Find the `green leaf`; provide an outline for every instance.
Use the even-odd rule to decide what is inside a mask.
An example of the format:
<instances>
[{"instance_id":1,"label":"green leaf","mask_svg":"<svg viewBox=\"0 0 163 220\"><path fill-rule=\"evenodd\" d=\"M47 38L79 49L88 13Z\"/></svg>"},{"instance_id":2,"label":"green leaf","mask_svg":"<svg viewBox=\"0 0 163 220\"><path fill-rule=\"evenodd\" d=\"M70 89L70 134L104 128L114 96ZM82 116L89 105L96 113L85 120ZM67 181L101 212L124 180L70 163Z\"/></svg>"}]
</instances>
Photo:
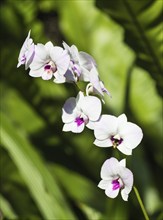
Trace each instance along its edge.
<instances>
[{"instance_id":1,"label":"green leaf","mask_svg":"<svg viewBox=\"0 0 163 220\"><path fill-rule=\"evenodd\" d=\"M98 182L95 184L94 182L80 174L76 172L74 172L62 166L57 165L53 166L52 163L49 167L52 173L55 173L55 175L58 179L60 183L63 187L70 198L74 200L76 204L77 204L84 209L85 206L88 207L93 210L99 210L96 212L100 212L98 214L103 211L104 211L104 205L106 197L102 191L97 187ZM69 181L64 181L67 180Z\"/></svg>"},{"instance_id":2,"label":"green leaf","mask_svg":"<svg viewBox=\"0 0 163 220\"><path fill-rule=\"evenodd\" d=\"M137 64L147 70L150 74L156 81L158 92L163 96L163 79L162 75L163 67L163 62L161 62L162 56L161 58L162 50L161 46L162 38L162 25L161 21L162 11L162 1L158 0L154 1L148 0L136 1L138 0L117 0L113 1L109 0L108 1L102 0L100 1L96 0L96 4L99 8L103 10L112 18L120 24L124 28L125 32L125 40L128 45L136 52L137 58Z\"/></svg>"},{"instance_id":3,"label":"green leaf","mask_svg":"<svg viewBox=\"0 0 163 220\"><path fill-rule=\"evenodd\" d=\"M10 219L17 219L17 216L14 212L9 202L1 195L0 196L0 219L3 219L4 216ZM1 212L2 210L2 214Z\"/></svg>"},{"instance_id":4,"label":"green leaf","mask_svg":"<svg viewBox=\"0 0 163 220\"><path fill-rule=\"evenodd\" d=\"M16 165L30 192L40 211L45 219L60 219L64 218L75 219L75 218L68 206L57 184L54 179L48 171L44 163L41 158L26 139L21 133L17 133L15 129L9 121L7 117L2 112L1 117L1 126L2 124L1 133L1 137L2 143L5 148L9 153L12 159Z\"/></svg>"},{"instance_id":5,"label":"green leaf","mask_svg":"<svg viewBox=\"0 0 163 220\"><path fill-rule=\"evenodd\" d=\"M96 210L91 208L86 205L81 203L80 205L79 203L80 208L82 209L86 216L87 216L88 220L93 220L91 219L96 220L100 220L102 216L103 215Z\"/></svg>"}]
</instances>

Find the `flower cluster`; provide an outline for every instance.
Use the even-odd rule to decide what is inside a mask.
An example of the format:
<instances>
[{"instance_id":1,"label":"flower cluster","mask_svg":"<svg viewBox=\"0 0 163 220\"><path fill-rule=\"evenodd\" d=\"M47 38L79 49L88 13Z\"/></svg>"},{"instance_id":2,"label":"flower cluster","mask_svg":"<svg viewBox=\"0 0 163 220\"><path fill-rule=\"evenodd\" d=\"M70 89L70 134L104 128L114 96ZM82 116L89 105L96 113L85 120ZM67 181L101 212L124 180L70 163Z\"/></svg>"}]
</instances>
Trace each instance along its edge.
<instances>
[{"instance_id":1,"label":"flower cluster","mask_svg":"<svg viewBox=\"0 0 163 220\"><path fill-rule=\"evenodd\" d=\"M82 51L79 51L75 45L69 46L63 41L63 47L55 46L50 42L48 42L44 45L40 43L36 44L33 41L30 36L30 31L20 51L17 68L18 67L25 64L25 69L29 69L29 75L33 77L40 77L44 80L49 80L53 78L53 83L63 83L67 82L76 84L80 81L86 82L85 92L79 90L79 91L76 97L71 97L66 100L63 106L62 111L63 131L67 132L70 131L74 133L82 133L85 127L93 130L95 138L94 144L99 147L112 147L119 150L123 154L128 155L132 155L132 150L138 146L142 139L143 135L141 128L135 124L127 121L126 115L122 113L119 117L107 114L102 114L102 104L104 104L104 94L111 96L109 92L105 87L103 82L100 79L96 63L92 56ZM107 196L111 198L115 198L121 189L121 196L126 202L133 185L133 174L126 166L126 158L119 161L115 158L112 157L105 161L101 169L101 177L102 179L98 185L102 189L104 189Z\"/></svg>"}]
</instances>

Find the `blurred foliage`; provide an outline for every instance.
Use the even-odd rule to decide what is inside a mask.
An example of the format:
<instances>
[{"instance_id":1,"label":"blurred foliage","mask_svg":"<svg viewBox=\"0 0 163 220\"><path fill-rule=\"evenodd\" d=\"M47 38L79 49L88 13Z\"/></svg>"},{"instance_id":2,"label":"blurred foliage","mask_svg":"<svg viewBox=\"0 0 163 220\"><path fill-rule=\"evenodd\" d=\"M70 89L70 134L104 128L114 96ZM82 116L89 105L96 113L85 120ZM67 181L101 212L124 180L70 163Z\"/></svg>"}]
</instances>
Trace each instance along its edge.
<instances>
[{"instance_id":1,"label":"blurred foliage","mask_svg":"<svg viewBox=\"0 0 163 220\"><path fill-rule=\"evenodd\" d=\"M162 74L163 70L163 64L161 56L163 52L162 44L163 32L162 34L163 23L162 25L163 2L160 0L152 1L154 0L144 0L140 1L130 0L125 0L107 1L103 0L99 1L96 1L98 7L105 10L110 16L123 26L125 33L125 41L133 48L136 53L136 60L137 64L147 70L150 74L156 81L158 92L163 96L163 78Z\"/></svg>"},{"instance_id":2,"label":"blurred foliage","mask_svg":"<svg viewBox=\"0 0 163 220\"><path fill-rule=\"evenodd\" d=\"M101 149L93 145L94 138L92 132L87 129L81 134L62 133L61 109L66 99L71 96L76 96L75 88L71 84L57 85L52 82L30 77L23 67L16 69L18 55L22 44L30 29L35 43L40 42L45 43L50 40L57 45L61 45L63 40L70 44L75 44L78 48L91 54L97 62L101 78L112 95L112 99L105 97L106 103L103 107L103 113L118 115L125 112L129 119L142 127L144 134L143 143L135 149L132 156L128 158L128 166L134 172L135 184L139 190L151 219L162 220L162 205L161 200L163 195L161 178L163 165L162 160L162 143L163 139L162 112L162 100L160 96L162 92L162 83L161 72L158 65L162 68L160 43L162 39L162 35L160 19L162 8L162 0L129 0L100 1L72 0L1 0L1 41L1 57L0 61L1 69L1 118L0 179L0 215L5 219L35 220L43 219L48 220L59 219L103 220L107 219L111 220L144 219L133 191L130 195L129 201L125 202L119 197L113 200L106 197L103 191L96 186L100 180L100 168L105 159L115 154L111 149ZM107 14L100 10L97 6L105 10ZM145 35L146 43L141 35ZM151 49L155 56L151 55Z\"/></svg>"}]
</instances>

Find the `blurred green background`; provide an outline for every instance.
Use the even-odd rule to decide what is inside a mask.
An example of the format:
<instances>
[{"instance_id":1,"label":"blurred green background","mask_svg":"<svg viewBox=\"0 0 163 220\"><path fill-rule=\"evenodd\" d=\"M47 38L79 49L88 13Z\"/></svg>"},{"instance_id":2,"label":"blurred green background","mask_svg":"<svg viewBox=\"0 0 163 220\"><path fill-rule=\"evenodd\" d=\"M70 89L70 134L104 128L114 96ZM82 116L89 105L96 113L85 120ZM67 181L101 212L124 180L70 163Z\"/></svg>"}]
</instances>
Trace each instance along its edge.
<instances>
[{"instance_id":1,"label":"blurred green background","mask_svg":"<svg viewBox=\"0 0 163 220\"><path fill-rule=\"evenodd\" d=\"M127 158L127 166L133 171L135 184L141 195L150 218L159 220L163 219L162 206L163 153L162 148L163 139L162 112L162 87L163 81L161 73L162 67L162 45L163 35L161 18L162 14L162 0L114 0L102 1L84 0L1 0L1 49L0 53L1 57L1 113L0 184L0 219L41 220L71 220L75 219L88 220L135 220L143 218L138 202L132 190L128 202L124 202L119 195L117 199L110 199L106 197L103 191L96 186L100 180L100 169L105 160L116 153L110 148L104 149L93 146L94 137L93 132L87 129L82 134L62 133L61 109L66 99L77 94L74 87L70 84L57 85L50 81L30 77L24 67L16 68L19 51L30 29L35 43L45 43L50 40L56 45L61 46L63 40L70 45L75 44L79 49L92 55L97 62L100 75L106 87L112 93L112 98L105 97L106 103L103 107L103 113L118 115L124 112L130 121L137 123L143 129L144 137L142 143L133 151L133 155ZM121 154L119 158L125 158Z\"/></svg>"}]
</instances>

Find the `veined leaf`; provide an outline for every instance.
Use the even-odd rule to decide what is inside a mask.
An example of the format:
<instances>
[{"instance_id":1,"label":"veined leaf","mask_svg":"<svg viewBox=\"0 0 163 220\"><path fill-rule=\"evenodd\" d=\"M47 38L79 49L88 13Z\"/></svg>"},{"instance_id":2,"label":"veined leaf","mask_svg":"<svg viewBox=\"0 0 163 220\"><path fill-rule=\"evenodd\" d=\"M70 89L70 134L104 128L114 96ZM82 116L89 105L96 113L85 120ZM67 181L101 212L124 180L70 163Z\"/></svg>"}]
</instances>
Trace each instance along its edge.
<instances>
[{"instance_id":1,"label":"veined leaf","mask_svg":"<svg viewBox=\"0 0 163 220\"><path fill-rule=\"evenodd\" d=\"M162 50L161 46L162 40L162 26L161 22L162 12L162 1L158 0L155 1L151 0L144 0L140 1L134 0L114 0L116 1L108 0L109 1L102 0L100 1L96 0L96 5L100 8L106 11L107 14L121 25L122 25L125 31L125 40L132 48L136 52L137 58L137 64L147 70L150 74L156 81L158 92L163 96L163 79L162 75L163 67L163 62L161 62L161 58Z\"/></svg>"},{"instance_id":2,"label":"veined leaf","mask_svg":"<svg viewBox=\"0 0 163 220\"><path fill-rule=\"evenodd\" d=\"M14 127L9 122L7 117L2 112L1 117L1 126L2 124L1 133L1 139L2 143L5 148L9 153L12 159L16 165L30 192L40 211L45 219L75 219L75 218L68 206L57 184L54 179L48 171L45 165L39 155L35 151L30 144L22 135L17 133Z\"/></svg>"}]
</instances>

